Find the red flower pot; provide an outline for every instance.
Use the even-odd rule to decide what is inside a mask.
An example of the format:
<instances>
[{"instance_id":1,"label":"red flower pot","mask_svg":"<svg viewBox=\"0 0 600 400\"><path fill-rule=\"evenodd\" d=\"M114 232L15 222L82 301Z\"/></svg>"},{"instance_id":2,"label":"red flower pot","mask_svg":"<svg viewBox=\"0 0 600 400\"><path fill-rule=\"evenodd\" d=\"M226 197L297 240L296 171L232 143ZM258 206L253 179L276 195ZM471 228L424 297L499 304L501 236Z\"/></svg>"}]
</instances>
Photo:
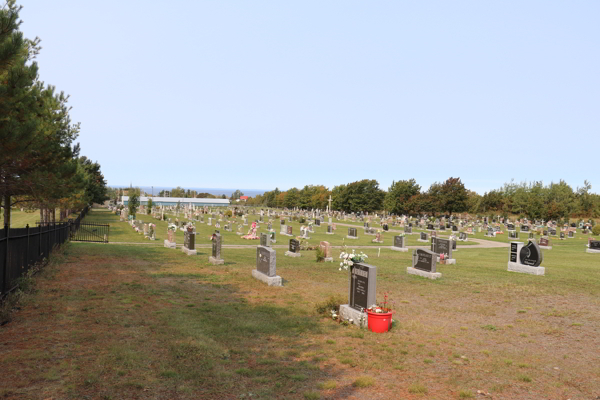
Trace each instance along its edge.
<instances>
[{"instance_id":1,"label":"red flower pot","mask_svg":"<svg viewBox=\"0 0 600 400\"><path fill-rule=\"evenodd\" d=\"M367 319L368 325L368 329L373 332L378 333L383 333L388 331L391 326L392 322L392 312L383 313L379 313L373 312L367 310L368 320Z\"/></svg>"}]
</instances>

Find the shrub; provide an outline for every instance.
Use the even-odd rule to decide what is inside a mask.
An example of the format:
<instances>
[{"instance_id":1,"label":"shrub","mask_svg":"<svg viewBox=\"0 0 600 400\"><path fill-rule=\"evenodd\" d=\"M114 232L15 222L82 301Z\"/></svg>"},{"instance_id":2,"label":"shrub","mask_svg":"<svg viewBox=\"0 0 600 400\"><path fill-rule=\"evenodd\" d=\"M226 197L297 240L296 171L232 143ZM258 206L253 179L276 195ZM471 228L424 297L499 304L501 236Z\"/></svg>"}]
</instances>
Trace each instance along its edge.
<instances>
[{"instance_id":1,"label":"shrub","mask_svg":"<svg viewBox=\"0 0 600 400\"><path fill-rule=\"evenodd\" d=\"M318 247L315 249L316 257L316 261L319 262L323 262L325 257L324 258L325 254L324 251L320 248L322 247Z\"/></svg>"},{"instance_id":2,"label":"shrub","mask_svg":"<svg viewBox=\"0 0 600 400\"><path fill-rule=\"evenodd\" d=\"M224 212L224 215L228 217L231 217L232 215L232 211L230 210L228 210Z\"/></svg>"},{"instance_id":3,"label":"shrub","mask_svg":"<svg viewBox=\"0 0 600 400\"><path fill-rule=\"evenodd\" d=\"M364 388L368 387L373 386L375 382L374 378L373 378L369 376L362 376L355 380L352 384L353 387Z\"/></svg>"},{"instance_id":4,"label":"shrub","mask_svg":"<svg viewBox=\"0 0 600 400\"><path fill-rule=\"evenodd\" d=\"M330 311L333 310L337 313L339 309L340 304L344 304L347 303L347 299L342 296L338 295L331 295L326 301L316 304L315 308L318 314L329 314Z\"/></svg>"},{"instance_id":5,"label":"shrub","mask_svg":"<svg viewBox=\"0 0 600 400\"><path fill-rule=\"evenodd\" d=\"M306 222L306 219L303 217L299 217L298 220L298 222L302 224Z\"/></svg>"},{"instance_id":6,"label":"shrub","mask_svg":"<svg viewBox=\"0 0 600 400\"><path fill-rule=\"evenodd\" d=\"M428 392L428 388L423 385L419 383L413 383L409 388L409 392L413 394L427 394Z\"/></svg>"},{"instance_id":7,"label":"shrub","mask_svg":"<svg viewBox=\"0 0 600 400\"><path fill-rule=\"evenodd\" d=\"M600 225L595 225L592 230L593 235L600 235Z\"/></svg>"}]
</instances>

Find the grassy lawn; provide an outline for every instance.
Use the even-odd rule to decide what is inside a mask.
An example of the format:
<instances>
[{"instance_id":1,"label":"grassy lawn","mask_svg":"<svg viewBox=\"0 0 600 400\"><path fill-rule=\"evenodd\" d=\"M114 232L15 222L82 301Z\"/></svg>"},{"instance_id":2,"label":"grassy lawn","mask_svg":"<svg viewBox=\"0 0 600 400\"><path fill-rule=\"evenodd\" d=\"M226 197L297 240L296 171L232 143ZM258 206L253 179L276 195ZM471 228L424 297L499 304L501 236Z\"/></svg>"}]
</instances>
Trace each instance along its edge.
<instances>
[{"instance_id":1,"label":"grassy lawn","mask_svg":"<svg viewBox=\"0 0 600 400\"><path fill-rule=\"evenodd\" d=\"M20 228L25 227L28 223L32 227L36 227L35 223L40 220L39 210L31 211L20 211L20 209L16 209L12 208L11 211L11 227L16 228ZM0 212L0 227L3 228L4 226L4 217L3 212Z\"/></svg>"},{"instance_id":2,"label":"grassy lawn","mask_svg":"<svg viewBox=\"0 0 600 400\"><path fill-rule=\"evenodd\" d=\"M585 253L585 238L553 242L553 250L544 252L545 277L507 272L508 249L465 248L454 254L458 264L438 267L443 279L434 281L406 274L411 253L397 253L383 247L366 249L369 263L378 267L378 299L386 292L395 303L395 325L387 335L340 325L315 311L315 306L333 296L343 299L347 296L348 274L338 271L338 263L315 263L314 252L304 252L301 258L284 257L285 249L277 249L277 273L284 278L284 287L269 287L251 277L256 255L255 248L223 249L224 266L208 264L209 249L199 249L197 257L156 246L128 246L73 243L37 277L37 290L28 297L13 321L0 328L0 357L3 361L0 394L6 398L77 398L228 399L232 398L283 399L455 399L475 397L478 389L491 393L494 399L590 399L599 396L600 354L595 350L600 342L600 256ZM111 221L111 242L117 237L141 240L125 223L112 224L111 215L94 210L87 219ZM341 239L323 234L331 242ZM205 227L207 236L214 227Z\"/></svg>"}]
</instances>

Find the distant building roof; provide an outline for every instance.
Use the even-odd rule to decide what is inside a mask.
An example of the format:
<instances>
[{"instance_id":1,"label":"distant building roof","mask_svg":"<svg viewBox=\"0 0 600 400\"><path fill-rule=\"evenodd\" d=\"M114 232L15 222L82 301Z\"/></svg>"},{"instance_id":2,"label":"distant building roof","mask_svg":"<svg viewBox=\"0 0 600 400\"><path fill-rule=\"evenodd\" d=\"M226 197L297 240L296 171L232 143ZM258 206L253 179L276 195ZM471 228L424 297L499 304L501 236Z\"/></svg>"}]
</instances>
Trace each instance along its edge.
<instances>
[{"instance_id":1,"label":"distant building roof","mask_svg":"<svg viewBox=\"0 0 600 400\"><path fill-rule=\"evenodd\" d=\"M227 199L203 198L192 198L170 197L152 197L140 196L139 198L140 204L148 203L147 202L150 197L155 205L159 205L162 203L170 205L175 204L179 202L183 205L187 204L191 204L199 206L210 205L219 205L226 206L230 204L230 201ZM122 196L122 203L128 202L130 196Z\"/></svg>"},{"instance_id":2,"label":"distant building roof","mask_svg":"<svg viewBox=\"0 0 600 400\"><path fill-rule=\"evenodd\" d=\"M240 196L240 198L238 199L243 200L248 200L249 196Z\"/></svg>"}]
</instances>

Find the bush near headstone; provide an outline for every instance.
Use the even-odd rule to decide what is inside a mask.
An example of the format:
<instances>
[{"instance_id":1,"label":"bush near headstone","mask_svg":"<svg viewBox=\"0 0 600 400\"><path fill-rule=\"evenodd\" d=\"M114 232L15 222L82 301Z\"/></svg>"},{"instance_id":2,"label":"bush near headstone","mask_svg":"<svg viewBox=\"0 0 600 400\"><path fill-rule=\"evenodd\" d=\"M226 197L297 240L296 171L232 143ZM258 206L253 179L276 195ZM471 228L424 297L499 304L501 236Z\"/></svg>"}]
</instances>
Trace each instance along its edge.
<instances>
[{"instance_id":1,"label":"bush near headstone","mask_svg":"<svg viewBox=\"0 0 600 400\"><path fill-rule=\"evenodd\" d=\"M592 228L592 234L595 235L600 235L600 225L597 225Z\"/></svg>"}]
</instances>

